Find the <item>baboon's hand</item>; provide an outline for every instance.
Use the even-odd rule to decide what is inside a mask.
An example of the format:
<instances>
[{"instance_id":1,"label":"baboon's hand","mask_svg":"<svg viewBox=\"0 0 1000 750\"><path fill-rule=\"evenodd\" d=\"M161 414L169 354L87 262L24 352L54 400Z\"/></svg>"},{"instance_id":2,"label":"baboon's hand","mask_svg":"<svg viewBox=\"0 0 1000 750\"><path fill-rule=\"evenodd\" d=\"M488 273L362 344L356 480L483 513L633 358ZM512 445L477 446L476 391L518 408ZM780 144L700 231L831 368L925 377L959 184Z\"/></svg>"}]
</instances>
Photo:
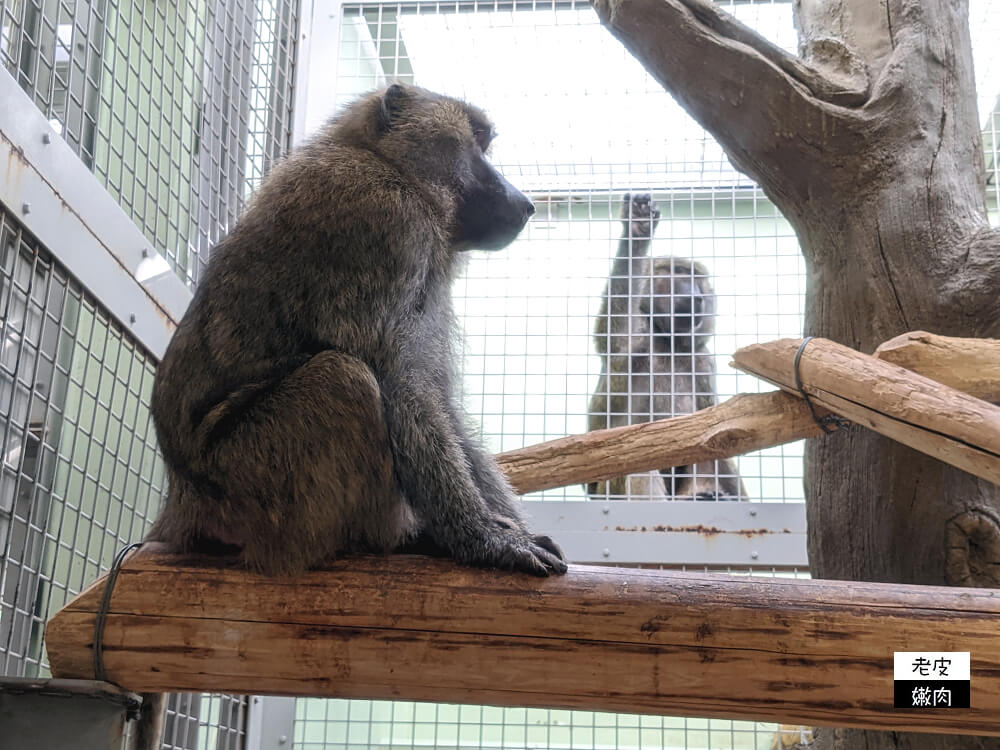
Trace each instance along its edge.
<instances>
[{"instance_id":1,"label":"baboon's hand","mask_svg":"<svg viewBox=\"0 0 1000 750\"><path fill-rule=\"evenodd\" d=\"M660 211L651 194L646 193L631 195L626 194L621 215L626 228L626 236L635 239L649 239L655 231L660 217Z\"/></svg>"},{"instance_id":2,"label":"baboon's hand","mask_svg":"<svg viewBox=\"0 0 1000 750\"><path fill-rule=\"evenodd\" d=\"M560 560L565 562L565 556L559 545L547 535L534 535L532 538L535 544L547 550L554 555Z\"/></svg>"},{"instance_id":3,"label":"baboon's hand","mask_svg":"<svg viewBox=\"0 0 1000 750\"><path fill-rule=\"evenodd\" d=\"M693 497L697 501L738 501L740 497L738 497L721 492L709 491L702 491L704 492L699 492Z\"/></svg>"},{"instance_id":4,"label":"baboon's hand","mask_svg":"<svg viewBox=\"0 0 1000 750\"><path fill-rule=\"evenodd\" d=\"M527 534L520 530L506 530L496 529L483 547L473 551L465 562L486 567L492 567L526 573L542 577L554 574L561 575L568 570L562 551L549 536Z\"/></svg>"}]
</instances>

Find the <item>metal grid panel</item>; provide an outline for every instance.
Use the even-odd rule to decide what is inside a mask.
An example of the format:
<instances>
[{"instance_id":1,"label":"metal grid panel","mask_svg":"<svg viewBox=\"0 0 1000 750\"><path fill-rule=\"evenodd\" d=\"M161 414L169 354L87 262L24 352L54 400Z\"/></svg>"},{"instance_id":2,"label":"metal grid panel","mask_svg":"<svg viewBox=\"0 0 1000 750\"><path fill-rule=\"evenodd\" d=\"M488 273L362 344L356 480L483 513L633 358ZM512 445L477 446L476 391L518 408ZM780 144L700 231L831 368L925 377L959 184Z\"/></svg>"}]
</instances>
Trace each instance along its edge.
<instances>
[{"instance_id":1,"label":"metal grid panel","mask_svg":"<svg viewBox=\"0 0 1000 750\"><path fill-rule=\"evenodd\" d=\"M3 263L0 279L4 304L1 415L4 425L4 448L0 495L4 503L2 573L3 673L34 677L45 671L41 640L45 618L106 568L116 550L130 539L140 538L160 499L163 471L156 452L148 409L153 363L57 263L26 234L8 213L0 218L0 247Z\"/></svg>"},{"instance_id":2,"label":"metal grid panel","mask_svg":"<svg viewBox=\"0 0 1000 750\"><path fill-rule=\"evenodd\" d=\"M42 635L47 618L107 569L115 552L126 543L143 537L165 491L162 466L148 409L155 363L20 225L12 215L0 209L0 424L4 425L0 471L0 670L5 675L34 677L48 674ZM240 748L245 734L245 697L180 695L170 698L165 746L184 749L200 747Z\"/></svg>"},{"instance_id":3,"label":"metal grid panel","mask_svg":"<svg viewBox=\"0 0 1000 750\"><path fill-rule=\"evenodd\" d=\"M229 228L262 175L289 143L298 15L297 0L187 0L177 3L150 3L137 0L0 0L0 62L9 72L180 277L193 287L211 246ZM4 673L33 675L46 670L42 639L44 618L104 570L118 546L141 537L156 510L163 491L163 474L147 409L155 362L112 322L106 311L4 214L4 346L2 362L5 454L0 489L0 536L4 543L0 584L0 653ZM246 699L232 696L180 695L169 700L165 748L243 747Z\"/></svg>"},{"instance_id":4,"label":"metal grid panel","mask_svg":"<svg viewBox=\"0 0 1000 750\"><path fill-rule=\"evenodd\" d=\"M298 23L296 0L187 0L165 4L133 0L0 0L0 61L144 233L150 243L190 285L195 283L210 247L231 225L261 175L290 142L292 79Z\"/></svg>"},{"instance_id":5,"label":"metal grid panel","mask_svg":"<svg viewBox=\"0 0 1000 750\"><path fill-rule=\"evenodd\" d=\"M371 748L453 748L457 750L476 748L528 748L549 750L572 748L581 750L659 748L666 750L698 747L767 750L777 726L750 722L676 718L568 710L509 708L381 701L300 699L297 706L295 750L367 750Z\"/></svg>"}]
</instances>

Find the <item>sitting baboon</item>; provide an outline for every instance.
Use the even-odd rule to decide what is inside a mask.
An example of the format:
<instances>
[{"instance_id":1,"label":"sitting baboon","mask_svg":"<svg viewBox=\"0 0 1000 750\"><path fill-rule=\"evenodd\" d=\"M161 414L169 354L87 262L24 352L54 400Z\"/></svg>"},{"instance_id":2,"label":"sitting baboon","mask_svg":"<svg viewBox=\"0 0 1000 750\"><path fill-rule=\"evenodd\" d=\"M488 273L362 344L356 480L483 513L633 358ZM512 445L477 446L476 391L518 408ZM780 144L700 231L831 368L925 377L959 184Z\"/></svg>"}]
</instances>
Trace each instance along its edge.
<instances>
[{"instance_id":1,"label":"sitting baboon","mask_svg":"<svg viewBox=\"0 0 1000 750\"><path fill-rule=\"evenodd\" d=\"M714 330L715 298L707 269L700 263L679 258L648 256L652 238L661 214L649 193L625 195L621 216L624 228L595 324L595 344L602 361L602 372L589 406L589 430L596 430L688 414L716 403L715 365L706 345ZM747 495L733 461L723 460L619 478L586 486L588 494L655 498L738 499Z\"/></svg>"},{"instance_id":2,"label":"sitting baboon","mask_svg":"<svg viewBox=\"0 0 1000 750\"><path fill-rule=\"evenodd\" d=\"M415 87L396 84L354 102L308 143L275 166L230 234L215 247L204 275L158 369L151 407L169 476L169 497L149 537L188 551L208 543L234 546L247 566L266 573L293 574L346 551L391 551L422 534L461 562L547 575L567 569L558 548L548 537L532 535L521 518L519 502L489 453L471 435L455 393L451 283L465 249L499 249L512 242L534 210L532 201L510 185L486 159L494 128L480 108Z\"/></svg>"},{"instance_id":3,"label":"sitting baboon","mask_svg":"<svg viewBox=\"0 0 1000 750\"><path fill-rule=\"evenodd\" d=\"M560 548L548 537L533 534L523 521L516 496L491 456L470 432L456 395L451 284L465 249L500 249L514 240L534 210L533 202L504 179L485 157L495 131L480 108L415 87L395 84L355 101L308 143L275 166L230 234L215 247L199 286L157 370L151 408L168 475L169 496L147 539L163 541L178 551L230 548L249 568L269 574L295 574L348 551L388 552L419 540L465 564L505 568L543 576L567 571ZM146 702L136 744L144 750L156 746L162 698Z\"/></svg>"}]
</instances>

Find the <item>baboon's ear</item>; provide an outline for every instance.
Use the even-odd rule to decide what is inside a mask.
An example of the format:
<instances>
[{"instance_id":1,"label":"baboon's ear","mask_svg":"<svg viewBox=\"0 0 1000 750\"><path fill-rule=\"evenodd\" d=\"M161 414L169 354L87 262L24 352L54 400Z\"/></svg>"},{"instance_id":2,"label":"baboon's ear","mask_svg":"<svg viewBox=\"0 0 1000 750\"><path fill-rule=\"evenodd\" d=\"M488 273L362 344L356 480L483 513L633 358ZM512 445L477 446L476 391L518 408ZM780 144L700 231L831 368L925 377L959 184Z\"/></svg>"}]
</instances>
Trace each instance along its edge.
<instances>
[{"instance_id":1,"label":"baboon's ear","mask_svg":"<svg viewBox=\"0 0 1000 750\"><path fill-rule=\"evenodd\" d=\"M376 126L378 134L383 134L390 129L395 118L401 109L403 101L406 96L406 91L404 87L398 83L394 83L389 86L382 96L376 117Z\"/></svg>"}]
</instances>

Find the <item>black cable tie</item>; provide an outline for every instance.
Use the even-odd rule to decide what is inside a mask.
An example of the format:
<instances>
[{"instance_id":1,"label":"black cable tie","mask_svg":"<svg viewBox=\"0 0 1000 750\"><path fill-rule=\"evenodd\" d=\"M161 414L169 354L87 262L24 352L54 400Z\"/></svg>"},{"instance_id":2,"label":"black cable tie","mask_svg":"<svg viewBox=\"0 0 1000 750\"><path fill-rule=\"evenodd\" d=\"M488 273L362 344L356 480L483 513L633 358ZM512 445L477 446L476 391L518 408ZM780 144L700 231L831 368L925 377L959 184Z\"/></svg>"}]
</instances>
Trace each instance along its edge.
<instances>
[{"instance_id":1,"label":"black cable tie","mask_svg":"<svg viewBox=\"0 0 1000 750\"><path fill-rule=\"evenodd\" d=\"M124 560L128 553L141 546L144 542L136 542L128 545L120 550L116 555L108 572L106 581L95 619L93 658L94 680L107 681L107 675L103 658L103 638L106 619L109 609L114 585Z\"/></svg>"},{"instance_id":2,"label":"black cable tie","mask_svg":"<svg viewBox=\"0 0 1000 750\"><path fill-rule=\"evenodd\" d=\"M806 346L814 337L808 335L802 341L795 355L793 369L795 385L799 393L806 403L815 423L820 427L823 432L828 434L834 432L836 428L844 428L849 426L850 422L837 415L831 413L823 417L819 417L811 400L803 385L800 374L800 361Z\"/></svg>"}]
</instances>

